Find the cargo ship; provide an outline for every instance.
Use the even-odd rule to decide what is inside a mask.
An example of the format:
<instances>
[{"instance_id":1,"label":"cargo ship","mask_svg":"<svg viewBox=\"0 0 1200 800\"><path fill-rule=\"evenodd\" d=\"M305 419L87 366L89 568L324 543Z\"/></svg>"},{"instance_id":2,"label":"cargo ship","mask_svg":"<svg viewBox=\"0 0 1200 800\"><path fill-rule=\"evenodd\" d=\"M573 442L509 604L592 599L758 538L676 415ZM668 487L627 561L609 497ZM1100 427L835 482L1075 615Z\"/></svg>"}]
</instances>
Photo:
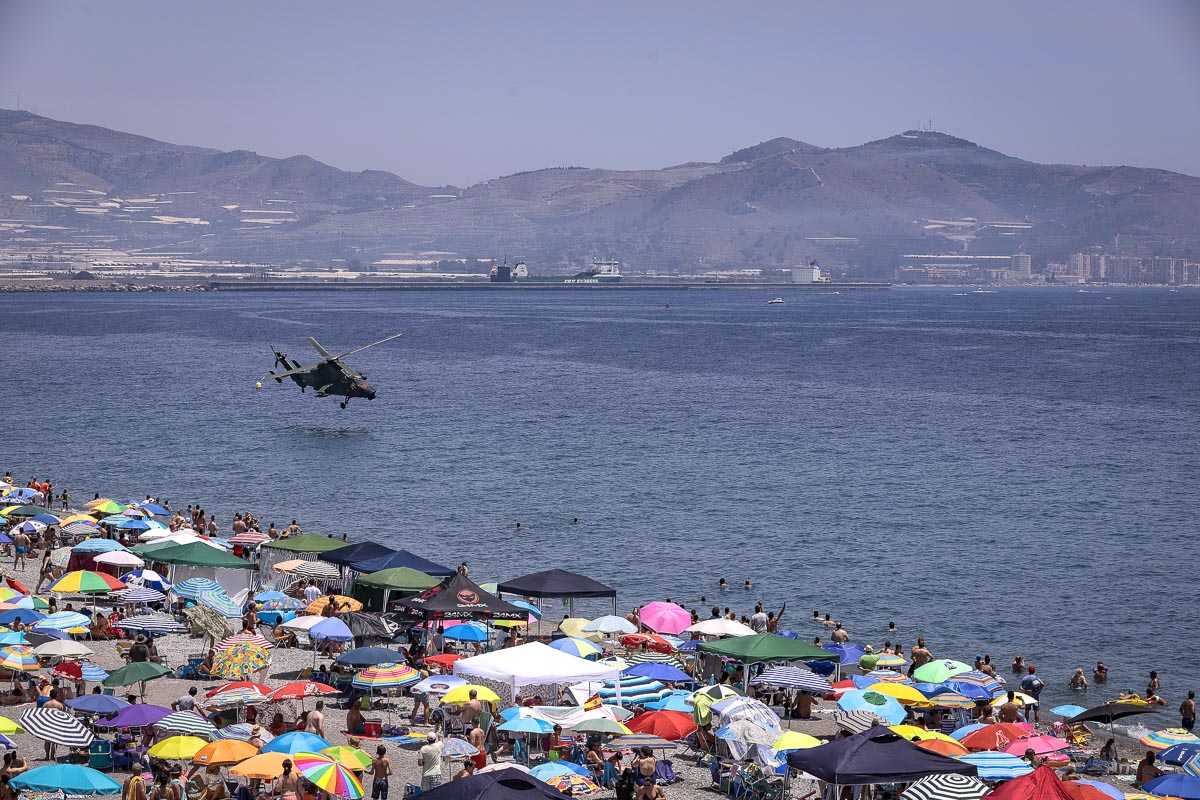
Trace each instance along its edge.
<instances>
[{"instance_id":1,"label":"cargo ship","mask_svg":"<svg viewBox=\"0 0 1200 800\"><path fill-rule=\"evenodd\" d=\"M489 274L489 280L494 283L554 283L582 285L595 284L610 284L619 283L623 277L620 271L620 265L618 261L596 259L590 268L568 275L557 275L535 276L530 275L526 263L521 260L510 266L507 262L493 266Z\"/></svg>"}]
</instances>

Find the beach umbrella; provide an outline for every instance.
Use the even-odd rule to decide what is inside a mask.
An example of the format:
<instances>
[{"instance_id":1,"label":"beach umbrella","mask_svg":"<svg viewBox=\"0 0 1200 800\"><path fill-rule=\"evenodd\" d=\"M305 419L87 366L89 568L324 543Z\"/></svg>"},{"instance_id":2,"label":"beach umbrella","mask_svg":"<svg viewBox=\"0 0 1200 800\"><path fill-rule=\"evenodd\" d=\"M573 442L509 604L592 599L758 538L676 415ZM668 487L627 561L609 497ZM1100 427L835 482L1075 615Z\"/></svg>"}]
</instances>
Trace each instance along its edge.
<instances>
[{"instance_id":1,"label":"beach umbrella","mask_svg":"<svg viewBox=\"0 0 1200 800\"><path fill-rule=\"evenodd\" d=\"M352 649L340 655L334 660L340 665L356 667L366 667L389 663L399 663L405 661L405 654L394 650L377 647L364 647Z\"/></svg>"},{"instance_id":2,"label":"beach umbrella","mask_svg":"<svg viewBox=\"0 0 1200 800\"><path fill-rule=\"evenodd\" d=\"M341 610L360 611L364 608L362 602L350 597L342 595L334 595L333 599L340 603ZM306 609L308 614L320 615L329 604L330 600L330 596L323 596L309 604Z\"/></svg>"},{"instance_id":3,"label":"beach umbrella","mask_svg":"<svg viewBox=\"0 0 1200 800\"><path fill-rule=\"evenodd\" d=\"M154 570L146 569L137 569L122 575L121 580L130 586L149 588L161 592L166 592L172 589L172 584L163 576Z\"/></svg>"},{"instance_id":4,"label":"beach umbrella","mask_svg":"<svg viewBox=\"0 0 1200 800\"><path fill-rule=\"evenodd\" d=\"M533 777L544 782L548 782L555 777L568 774L586 775L590 772L585 766L566 761L559 761L540 764L530 769L529 774Z\"/></svg>"},{"instance_id":5,"label":"beach umbrella","mask_svg":"<svg viewBox=\"0 0 1200 800\"><path fill-rule=\"evenodd\" d=\"M420 672L405 664L381 664L361 670L354 677L351 684L355 687L372 691L402 686L417 682L422 678Z\"/></svg>"},{"instance_id":6,"label":"beach umbrella","mask_svg":"<svg viewBox=\"0 0 1200 800\"><path fill-rule=\"evenodd\" d=\"M196 601L202 592L213 591L224 593L224 588L217 582L209 578L196 577L186 579L177 583L171 589L179 598Z\"/></svg>"},{"instance_id":7,"label":"beach umbrella","mask_svg":"<svg viewBox=\"0 0 1200 800\"><path fill-rule=\"evenodd\" d=\"M1028 735L1029 731L1016 724L1008 723L996 723L984 725L977 724L974 729L964 734L961 728L953 732L953 737L970 749L977 750L1001 750L1010 743Z\"/></svg>"},{"instance_id":8,"label":"beach umbrella","mask_svg":"<svg viewBox=\"0 0 1200 800\"><path fill-rule=\"evenodd\" d=\"M334 759L318 752L301 752L294 755L293 762L296 769L303 777L319 789L332 795L350 800L358 800L364 796L363 788L357 777L343 765Z\"/></svg>"},{"instance_id":9,"label":"beach umbrella","mask_svg":"<svg viewBox=\"0 0 1200 800\"><path fill-rule=\"evenodd\" d=\"M637 627L623 617L612 615L604 615L586 623L581 627L582 632L609 635L629 634L637 632Z\"/></svg>"},{"instance_id":10,"label":"beach umbrella","mask_svg":"<svg viewBox=\"0 0 1200 800\"><path fill-rule=\"evenodd\" d=\"M980 800L992 790L978 778L956 774L937 774L920 778L911 784L900 796L906 800Z\"/></svg>"},{"instance_id":11,"label":"beach umbrella","mask_svg":"<svg viewBox=\"0 0 1200 800\"><path fill-rule=\"evenodd\" d=\"M224 590L202 590L197 595L195 601L198 606L202 606L211 610L223 617L230 618L240 617L243 608L233 600Z\"/></svg>"},{"instance_id":12,"label":"beach umbrella","mask_svg":"<svg viewBox=\"0 0 1200 800\"><path fill-rule=\"evenodd\" d=\"M265 684L244 680L226 682L206 692L205 697L211 698L219 694L240 689L248 689L256 691L264 695L269 695L273 690Z\"/></svg>"},{"instance_id":13,"label":"beach umbrella","mask_svg":"<svg viewBox=\"0 0 1200 800\"><path fill-rule=\"evenodd\" d=\"M952 757L966 754L970 751L956 740L950 739L918 739L913 742L919 747L945 756Z\"/></svg>"},{"instance_id":14,"label":"beach umbrella","mask_svg":"<svg viewBox=\"0 0 1200 800\"><path fill-rule=\"evenodd\" d=\"M665 654L670 654L675 650L675 646L663 636L651 633L635 633L621 636L618 640L622 646L632 651L650 651Z\"/></svg>"},{"instance_id":15,"label":"beach umbrella","mask_svg":"<svg viewBox=\"0 0 1200 800\"><path fill-rule=\"evenodd\" d=\"M625 663L625 669L635 664L650 662L668 664L678 668L682 667L685 662L683 657L676 653L670 654L652 651L639 651L630 654L626 654L621 660Z\"/></svg>"},{"instance_id":16,"label":"beach umbrella","mask_svg":"<svg viewBox=\"0 0 1200 800\"><path fill-rule=\"evenodd\" d=\"M116 540L99 537L95 537L86 540L75 545L72 549L72 553L85 554L98 554L108 552L127 551L126 547Z\"/></svg>"},{"instance_id":17,"label":"beach umbrella","mask_svg":"<svg viewBox=\"0 0 1200 800\"><path fill-rule=\"evenodd\" d=\"M881 693L894 698L903 705L907 706L911 705L927 707L932 705L931 701L915 688L908 685L896 683L884 683L880 682L870 687L870 691Z\"/></svg>"},{"instance_id":18,"label":"beach umbrella","mask_svg":"<svg viewBox=\"0 0 1200 800\"><path fill-rule=\"evenodd\" d=\"M87 694L64 701L67 708L83 713L104 716L113 714L130 705L127 701L111 695L97 694Z\"/></svg>"},{"instance_id":19,"label":"beach umbrella","mask_svg":"<svg viewBox=\"0 0 1200 800\"><path fill-rule=\"evenodd\" d=\"M658 633L675 634L682 632L691 625L691 616L690 612L676 604L663 601L655 601L642 606L639 612L639 619L644 626Z\"/></svg>"},{"instance_id":20,"label":"beach umbrella","mask_svg":"<svg viewBox=\"0 0 1200 800\"><path fill-rule=\"evenodd\" d=\"M890 669L878 669L867 672L863 677L881 683L890 683L912 685L912 681L903 674Z\"/></svg>"},{"instance_id":21,"label":"beach umbrella","mask_svg":"<svg viewBox=\"0 0 1200 800\"><path fill-rule=\"evenodd\" d=\"M10 506L3 509L3 515L9 519L20 518L31 518L45 512L44 508L32 505L23 505L19 506Z\"/></svg>"},{"instance_id":22,"label":"beach umbrella","mask_svg":"<svg viewBox=\"0 0 1200 800\"><path fill-rule=\"evenodd\" d=\"M954 757L959 760L976 766L979 778L986 781L1001 781L1021 777L1032 772L1033 768L1029 763L1016 756L1000 752L987 750Z\"/></svg>"},{"instance_id":23,"label":"beach umbrella","mask_svg":"<svg viewBox=\"0 0 1200 800\"><path fill-rule=\"evenodd\" d=\"M193 736L172 736L157 743L149 749L148 754L152 757L168 760L186 760L191 759L209 743L204 740Z\"/></svg>"},{"instance_id":24,"label":"beach umbrella","mask_svg":"<svg viewBox=\"0 0 1200 800\"><path fill-rule=\"evenodd\" d=\"M585 618L579 618L569 617L562 620L558 627L558 629L569 637L586 639L592 641L601 641L604 637L603 633L591 631L584 631L584 627L592 621Z\"/></svg>"},{"instance_id":25,"label":"beach umbrella","mask_svg":"<svg viewBox=\"0 0 1200 800\"><path fill-rule=\"evenodd\" d=\"M422 663L429 665L434 665L448 669L452 668L457 661L462 660L463 656L456 653L445 653L423 658Z\"/></svg>"},{"instance_id":26,"label":"beach umbrella","mask_svg":"<svg viewBox=\"0 0 1200 800\"><path fill-rule=\"evenodd\" d=\"M304 752L318 753L322 750L332 746L328 741L314 734L301 731L296 731L283 734L266 743L260 752L264 753L271 752L293 754Z\"/></svg>"},{"instance_id":27,"label":"beach umbrella","mask_svg":"<svg viewBox=\"0 0 1200 800\"><path fill-rule=\"evenodd\" d=\"M45 741L71 748L83 748L88 746L94 738L94 734L77 718L63 710L43 707L26 709L19 718L20 725L27 732Z\"/></svg>"},{"instance_id":28,"label":"beach umbrella","mask_svg":"<svg viewBox=\"0 0 1200 800\"><path fill-rule=\"evenodd\" d=\"M445 627L444 634L445 639L467 642L484 642L488 640L489 634L486 626L478 622L464 622Z\"/></svg>"},{"instance_id":29,"label":"beach umbrella","mask_svg":"<svg viewBox=\"0 0 1200 800\"><path fill-rule=\"evenodd\" d=\"M1175 773L1161 776L1146 782L1142 788L1146 791L1156 795L1182 798L1182 800L1200 800L1200 778L1189 774Z\"/></svg>"},{"instance_id":30,"label":"beach umbrella","mask_svg":"<svg viewBox=\"0 0 1200 800\"><path fill-rule=\"evenodd\" d=\"M602 791L601 787L589 778L573 772L556 776L545 782L553 788L562 793L570 792L571 796L576 796L592 794Z\"/></svg>"},{"instance_id":31,"label":"beach umbrella","mask_svg":"<svg viewBox=\"0 0 1200 800\"><path fill-rule=\"evenodd\" d=\"M553 725L546 721L538 718L530 717L519 717L511 720L508 720L497 726L497 730L509 732L516 732L540 734L549 733L553 731Z\"/></svg>"},{"instance_id":32,"label":"beach umbrella","mask_svg":"<svg viewBox=\"0 0 1200 800\"><path fill-rule=\"evenodd\" d=\"M105 593L126 588L125 584L113 576L87 570L77 570L65 574L45 588L45 592L56 592L66 594L94 594Z\"/></svg>"},{"instance_id":33,"label":"beach umbrella","mask_svg":"<svg viewBox=\"0 0 1200 800\"><path fill-rule=\"evenodd\" d=\"M885 654L878 654L875 664L875 668L897 669L907 665L910 662L902 656L893 654L883 653Z\"/></svg>"},{"instance_id":34,"label":"beach umbrella","mask_svg":"<svg viewBox=\"0 0 1200 800\"><path fill-rule=\"evenodd\" d=\"M839 727L852 733L860 733L876 726L889 724L888 720L868 710L850 711L837 710L834 714L834 721Z\"/></svg>"},{"instance_id":35,"label":"beach umbrella","mask_svg":"<svg viewBox=\"0 0 1200 800\"><path fill-rule=\"evenodd\" d=\"M826 680L811 670L788 666L771 667L761 673L750 682L754 685L763 685L781 688L798 689L822 696L833 693L833 688Z\"/></svg>"},{"instance_id":36,"label":"beach umbrella","mask_svg":"<svg viewBox=\"0 0 1200 800\"><path fill-rule=\"evenodd\" d=\"M466 685L467 681L460 677L452 675L432 675L411 686L410 693L426 693L441 696L455 688Z\"/></svg>"},{"instance_id":37,"label":"beach umbrella","mask_svg":"<svg viewBox=\"0 0 1200 800\"><path fill-rule=\"evenodd\" d=\"M582 695L587 696L594 694L598 695L603 703L609 705L617 705L618 699L617 687L620 686L620 702L631 706L640 705L661 699L665 690L664 684L652 678L623 675L617 680L608 680L583 684L586 688ZM581 687L575 687L576 692Z\"/></svg>"},{"instance_id":38,"label":"beach umbrella","mask_svg":"<svg viewBox=\"0 0 1200 800\"><path fill-rule=\"evenodd\" d=\"M643 704L648 710L663 710L680 711L686 713L694 713L694 706L687 702L688 693L674 690L664 695L659 700Z\"/></svg>"},{"instance_id":39,"label":"beach umbrella","mask_svg":"<svg viewBox=\"0 0 1200 800\"><path fill-rule=\"evenodd\" d=\"M127 617L114 623L113 627L129 631L142 632L156 635L187 632L187 627L170 615L159 613L150 613Z\"/></svg>"},{"instance_id":40,"label":"beach umbrella","mask_svg":"<svg viewBox=\"0 0 1200 800\"><path fill-rule=\"evenodd\" d=\"M239 544L252 547L262 544L270 539L269 535L254 531L247 531L229 538L229 543L235 545Z\"/></svg>"},{"instance_id":41,"label":"beach umbrella","mask_svg":"<svg viewBox=\"0 0 1200 800\"><path fill-rule=\"evenodd\" d=\"M741 636L754 635L755 631L743 623L723 617L705 619L689 626L683 630L708 636Z\"/></svg>"},{"instance_id":42,"label":"beach umbrella","mask_svg":"<svg viewBox=\"0 0 1200 800\"><path fill-rule=\"evenodd\" d=\"M92 655L93 651L81 642L67 639L65 640L53 640L34 647L32 651L36 656L47 658L53 657L70 658Z\"/></svg>"},{"instance_id":43,"label":"beach umbrella","mask_svg":"<svg viewBox=\"0 0 1200 800\"><path fill-rule=\"evenodd\" d=\"M92 622L88 616L72 611L61 611L47 616L31 625L34 631L54 630L66 632L78 629L83 629L77 632L86 632Z\"/></svg>"},{"instance_id":44,"label":"beach umbrella","mask_svg":"<svg viewBox=\"0 0 1200 800\"><path fill-rule=\"evenodd\" d=\"M164 717L154 724L154 728L171 733L201 737L211 740L217 736L217 728L207 718L195 711L176 711Z\"/></svg>"},{"instance_id":45,"label":"beach umbrella","mask_svg":"<svg viewBox=\"0 0 1200 800\"><path fill-rule=\"evenodd\" d=\"M939 740L951 743L957 746L961 746L958 741L947 735L937 731L932 731L912 725L901 724L889 726L889 729L911 742L915 739L928 740Z\"/></svg>"},{"instance_id":46,"label":"beach umbrella","mask_svg":"<svg viewBox=\"0 0 1200 800\"><path fill-rule=\"evenodd\" d=\"M769 747L778 737L778 732L767 730L747 719L736 720L717 728L714 732L716 737L723 740L764 746Z\"/></svg>"},{"instance_id":47,"label":"beach umbrella","mask_svg":"<svg viewBox=\"0 0 1200 800\"><path fill-rule=\"evenodd\" d=\"M0 612L0 625L9 626L15 624L18 620L27 624L31 624L44 618L44 615L36 611L18 608L14 608Z\"/></svg>"},{"instance_id":48,"label":"beach umbrella","mask_svg":"<svg viewBox=\"0 0 1200 800\"><path fill-rule=\"evenodd\" d=\"M468 742L460 738L450 737L443 741L442 757L447 759L464 758L473 756L478 754L479 750Z\"/></svg>"},{"instance_id":49,"label":"beach umbrella","mask_svg":"<svg viewBox=\"0 0 1200 800\"><path fill-rule=\"evenodd\" d=\"M514 772L519 772L528 774L531 769L515 762L502 762L488 765L475 771L475 775L479 775L508 770L514 770Z\"/></svg>"},{"instance_id":50,"label":"beach umbrella","mask_svg":"<svg viewBox=\"0 0 1200 800\"><path fill-rule=\"evenodd\" d=\"M603 748L610 750L639 749L643 747L648 747L652 749L672 749L676 748L676 743L651 734L632 733L627 735L617 737L609 741Z\"/></svg>"},{"instance_id":51,"label":"beach umbrella","mask_svg":"<svg viewBox=\"0 0 1200 800\"><path fill-rule=\"evenodd\" d=\"M348 746L332 746L321 751L321 753L335 760L352 771L362 771L368 769L373 762L373 758L361 749ZM466 755L475 755L479 751L461 739L446 739L443 745L448 745L452 742L461 742L471 748L472 752ZM444 748L443 757L447 754Z\"/></svg>"},{"instance_id":52,"label":"beach umbrella","mask_svg":"<svg viewBox=\"0 0 1200 800\"><path fill-rule=\"evenodd\" d=\"M240 643L216 653L213 664L213 673L228 680L245 680L267 667L270 662L270 656L266 649L250 643Z\"/></svg>"},{"instance_id":53,"label":"beach umbrella","mask_svg":"<svg viewBox=\"0 0 1200 800\"><path fill-rule=\"evenodd\" d=\"M323 683L310 681L297 681L282 686L269 693L272 701L295 699L302 699L306 697L337 694L338 690L333 687Z\"/></svg>"},{"instance_id":54,"label":"beach umbrella","mask_svg":"<svg viewBox=\"0 0 1200 800\"><path fill-rule=\"evenodd\" d=\"M227 739L233 739L247 742L252 738L252 729L257 726L248 722L244 722L226 726L218 730L217 734L220 738ZM257 735L264 743L271 741L274 737L265 729L260 727Z\"/></svg>"},{"instance_id":55,"label":"beach umbrella","mask_svg":"<svg viewBox=\"0 0 1200 800\"><path fill-rule=\"evenodd\" d=\"M779 736L771 743L771 747L777 751L787 751L810 748L819 746L824 743L815 737L797 731L787 730Z\"/></svg>"},{"instance_id":56,"label":"beach umbrella","mask_svg":"<svg viewBox=\"0 0 1200 800\"><path fill-rule=\"evenodd\" d=\"M1060 705L1050 709L1051 713L1068 718L1087 711L1083 706L1071 704Z\"/></svg>"},{"instance_id":57,"label":"beach umbrella","mask_svg":"<svg viewBox=\"0 0 1200 800\"><path fill-rule=\"evenodd\" d=\"M913 673L913 680L937 684L944 683L954 676L971 672L972 667L962 662L947 659L931 661L915 669Z\"/></svg>"},{"instance_id":58,"label":"beach umbrella","mask_svg":"<svg viewBox=\"0 0 1200 800\"><path fill-rule=\"evenodd\" d=\"M10 779L11 786L19 790L28 790L44 792L64 792L73 796L96 795L118 795L121 790L121 784L97 770L74 764L51 764L29 770Z\"/></svg>"},{"instance_id":59,"label":"beach umbrella","mask_svg":"<svg viewBox=\"0 0 1200 800\"><path fill-rule=\"evenodd\" d=\"M26 732L16 721L6 717L0 717L0 734L11 734L24 733Z\"/></svg>"},{"instance_id":60,"label":"beach umbrella","mask_svg":"<svg viewBox=\"0 0 1200 800\"><path fill-rule=\"evenodd\" d=\"M91 501L86 504L93 514L98 513L106 515L121 514L129 507L107 498L101 498L96 500Z\"/></svg>"},{"instance_id":61,"label":"beach umbrella","mask_svg":"<svg viewBox=\"0 0 1200 800\"><path fill-rule=\"evenodd\" d=\"M256 646L264 650L269 650L274 649L275 644L257 633L251 633L241 632L239 633L222 639L214 645L214 649L218 652L230 649L239 645L251 645Z\"/></svg>"},{"instance_id":62,"label":"beach umbrella","mask_svg":"<svg viewBox=\"0 0 1200 800\"><path fill-rule=\"evenodd\" d=\"M1171 746L1157 753L1157 760L1176 766L1181 766L1187 763L1200 754L1200 743L1184 743Z\"/></svg>"},{"instance_id":63,"label":"beach umbrella","mask_svg":"<svg viewBox=\"0 0 1200 800\"><path fill-rule=\"evenodd\" d=\"M143 682L159 678L171 674L169 669L158 663L146 661L147 662L132 662L111 672L103 682L104 686L129 686L135 683Z\"/></svg>"},{"instance_id":64,"label":"beach umbrella","mask_svg":"<svg viewBox=\"0 0 1200 800\"><path fill-rule=\"evenodd\" d=\"M677 683L684 682L689 683L694 680L691 676L669 663L653 662L637 662L622 672L628 676L648 678L658 681Z\"/></svg>"},{"instance_id":65,"label":"beach umbrella","mask_svg":"<svg viewBox=\"0 0 1200 800\"><path fill-rule=\"evenodd\" d=\"M1186 730L1181 728L1169 728L1147 734L1139 739L1140 743L1155 751L1164 750L1175 745L1188 744L1200 744L1200 738Z\"/></svg>"},{"instance_id":66,"label":"beach umbrella","mask_svg":"<svg viewBox=\"0 0 1200 800\"><path fill-rule=\"evenodd\" d=\"M1062 787L1070 794L1078 800L1104 800L1104 795L1113 800L1125 800L1125 795L1120 789L1099 781L1076 778L1072 780L1062 782ZM1100 793L1100 795L1088 791L1090 797L1085 798L1071 790L1076 787L1087 787Z\"/></svg>"},{"instance_id":67,"label":"beach umbrella","mask_svg":"<svg viewBox=\"0 0 1200 800\"><path fill-rule=\"evenodd\" d=\"M0 648L0 667L16 672L29 672L36 671L40 666L38 659L29 646L11 645Z\"/></svg>"},{"instance_id":68,"label":"beach umbrella","mask_svg":"<svg viewBox=\"0 0 1200 800\"><path fill-rule=\"evenodd\" d=\"M93 520L90 519L86 521L78 520L63 524L60 530L61 533L72 536L92 536L97 534L99 530L99 525Z\"/></svg>"},{"instance_id":69,"label":"beach umbrella","mask_svg":"<svg viewBox=\"0 0 1200 800\"><path fill-rule=\"evenodd\" d=\"M294 611L300 611L307 608L307 602L301 599L293 598L280 594L280 596L261 601L256 601L256 611L268 611L285 612Z\"/></svg>"},{"instance_id":70,"label":"beach umbrella","mask_svg":"<svg viewBox=\"0 0 1200 800\"><path fill-rule=\"evenodd\" d=\"M207 744L195 753L192 759L193 763L200 764L231 765L240 763L258 754L258 748L244 741L236 739L218 739Z\"/></svg>"},{"instance_id":71,"label":"beach umbrella","mask_svg":"<svg viewBox=\"0 0 1200 800\"><path fill-rule=\"evenodd\" d=\"M171 709L156 705L139 703L125 707L108 719L97 720L95 724L101 727L121 728L125 727L135 728L153 724L172 713Z\"/></svg>"},{"instance_id":72,"label":"beach umbrella","mask_svg":"<svg viewBox=\"0 0 1200 800\"><path fill-rule=\"evenodd\" d=\"M24 633L7 630L0 634L0 646L17 645L30 645L29 641Z\"/></svg>"},{"instance_id":73,"label":"beach umbrella","mask_svg":"<svg viewBox=\"0 0 1200 800\"><path fill-rule=\"evenodd\" d=\"M283 761L291 759L291 753L271 752L262 752L232 767L227 771L234 776L251 779L272 780L283 773Z\"/></svg>"},{"instance_id":74,"label":"beach umbrella","mask_svg":"<svg viewBox=\"0 0 1200 800\"><path fill-rule=\"evenodd\" d=\"M593 733L623 735L633 732L627 726L620 722L606 717L593 717L570 726L571 730L582 733Z\"/></svg>"},{"instance_id":75,"label":"beach umbrella","mask_svg":"<svg viewBox=\"0 0 1200 800\"><path fill-rule=\"evenodd\" d=\"M928 700L932 706L950 708L961 708L966 709L975 707L975 701L969 698L955 692L945 692L932 697Z\"/></svg>"},{"instance_id":76,"label":"beach umbrella","mask_svg":"<svg viewBox=\"0 0 1200 800\"><path fill-rule=\"evenodd\" d=\"M441 703L454 705L465 703L470 699L470 692L475 690L478 701L498 703L500 699L495 692L484 686L473 684L466 684L455 688L443 695Z\"/></svg>"},{"instance_id":77,"label":"beach umbrella","mask_svg":"<svg viewBox=\"0 0 1200 800\"><path fill-rule=\"evenodd\" d=\"M165 599L166 595L158 590L143 586L132 586L119 592L114 592L114 597L123 603L132 604L147 604L161 601Z\"/></svg>"},{"instance_id":78,"label":"beach umbrella","mask_svg":"<svg viewBox=\"0 0 1200 800\"><path fill-rule=\"evenodd\" d=\"M744 695L729 684L717 684L712 686L703 687L691 693L688 698L694 704L697 698L704 697L713 702L719 702L722 700Z\"/></svg>"},{"instance_id":79,"label":"beach umbrella","mask_svg":"<svg viewBox=\"0 0 1200 800\"><path fill-rule=\"evenodd\" d=\"M305 560L290 570L290 574L298 577L322 580L337 580L342 576L339 567L327 562Z\"/></svg>"},{"instance_id":80,"label":"beach umbrella","mask_svg":"<svg viewBox=\"0 0 1200 800\"><path fill-rule=\"evenodd\" d=\"M348 626L342 620L335 617L329 617L309 628L309 638L315 640L326 640L334 642L353 642L354 635Z\"/></svg>"},{"instance_id":81,"label":"beach umbrella","mask_svg":"<svg viewBox=\"0 0 1200 800\"><path fill-rule=\"evenodd\" d=\"M48 601L41 597L27 596L18 597L8 601L7 605L11 606L17 609L37 610L41 612L48 610Z\"/></svg>"},{"instance_id":82,"label":"beach umbrella","mask_svg":"<svg viewBox=\"0 0 1200 800\"><path fill-rule=\"evenodd\" d=\"M837 701L838 708L844 711L867 711L885 720L890 724L899 724L908 714L895 698L867 689L869 690L847 690Z\"/></svg>"},{"instance_id":83,"label":"beach umbrella","mask_svg":"<svg viewBox=\"0 0 1200 800\"><path fill-rule=\"evenodd\" d=\"M126 567L141 567L145 564L142 559L132 553L125 551L114 551L96 555L93 560L98 563L115 566Z\"/></svg>"},{"instance_id":84,"label":"beach umbrella","mask_svg":"<svg viewBox=\"0 0 1200 800\"><path fill-rule=\"evenodd\" d=\"M216 694L206 700L205 706L209 708L224 708L245 705L258 705L268 702L269 698L257 689L249 687L225 690Z\"/></svg>"},{"instance_id":85,"label":"beach umbrella","mask_svg":"<svg viewBox=\"0 0 1200 800\"><path fill-rule=\"evenodd\" d=\"M697 725L690 714L676 711L649 711L634 717L625 724L631 732L652 734L670 741L675 741L688 736L697 729ZM772 737L765 743L769 744L776 737Z\"/></svg>"}]
</instances>

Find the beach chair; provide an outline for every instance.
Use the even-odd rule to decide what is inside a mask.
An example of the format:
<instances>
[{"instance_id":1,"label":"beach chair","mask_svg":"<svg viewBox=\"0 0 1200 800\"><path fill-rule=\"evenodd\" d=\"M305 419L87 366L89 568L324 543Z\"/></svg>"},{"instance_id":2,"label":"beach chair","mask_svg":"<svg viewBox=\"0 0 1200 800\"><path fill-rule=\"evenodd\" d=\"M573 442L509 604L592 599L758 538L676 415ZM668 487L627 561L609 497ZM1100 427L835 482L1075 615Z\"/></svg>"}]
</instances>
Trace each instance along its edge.
<instances>
[{"instance_id":1,"label":"beach chair","mask_svg":"<svg viewBox=\"0 0 1200 800\"><path fill-rule=\"evenodd\" d=\"M111 742L104 740L93 740L88 749L88 767L94 769L102 771L108 769L113 769L112 746Z\"/></svg>"}]
</instances>

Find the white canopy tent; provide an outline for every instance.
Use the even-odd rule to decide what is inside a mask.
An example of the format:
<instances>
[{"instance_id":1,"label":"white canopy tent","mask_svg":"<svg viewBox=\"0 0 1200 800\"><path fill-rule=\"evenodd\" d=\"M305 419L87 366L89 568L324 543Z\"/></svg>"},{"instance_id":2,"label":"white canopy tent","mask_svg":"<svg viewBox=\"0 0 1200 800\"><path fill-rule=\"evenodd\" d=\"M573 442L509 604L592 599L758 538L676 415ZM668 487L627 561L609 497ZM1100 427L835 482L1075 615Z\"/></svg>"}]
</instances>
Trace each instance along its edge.
<instances>
[{"instance_id":1,"label":"white canopy tent","mask_svg":"<svg viewBox=\"0 0 1200 800\"><path fill-rule=\"evenodd\" d=\"M557 650L539 642L533 642L460 660L454 663L454 673L462 677L472 677L489 679L511 685L514 700L520 688L527 685L575 683L586 681L617 680L620 675L620 669L610 664L590 661Z\"/></svg>"}]
</instances>

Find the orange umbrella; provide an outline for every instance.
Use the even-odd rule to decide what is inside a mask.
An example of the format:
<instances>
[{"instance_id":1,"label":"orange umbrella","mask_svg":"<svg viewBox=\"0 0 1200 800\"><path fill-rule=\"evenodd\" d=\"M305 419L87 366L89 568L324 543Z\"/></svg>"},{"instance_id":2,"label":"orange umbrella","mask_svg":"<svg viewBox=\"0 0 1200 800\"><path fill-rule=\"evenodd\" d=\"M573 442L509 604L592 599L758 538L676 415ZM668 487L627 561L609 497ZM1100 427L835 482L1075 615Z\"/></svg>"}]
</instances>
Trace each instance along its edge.
<instances>
[{"instance_id":1,"label":"orange umbrella","mask_svg":"<svg viewBox=\"0 0 1200 800\"><path fill-rule=\"evenodd\" d=\"M917 746L927 750L947 756L952 757L969 753L968 749L958 742L950 742L939 739L923 739L914 741Z\"/></svg>"},{"instance_id":2,"label":"orange umbrella","mask_svg":"<svg viewBox=\"0 0 1200 800\"><path fill-rule=\"evenodd\" d=\"M960 740L963 745L972 750L1002 750L1009 744L1018 739L1029 735L1029 731L1015 724L1009 723L998 723L987 725L972 732Z\"/></svg>"},{"instance_id":3,"label":"orange umbrella","mask_svg":"<svg viewBox=\"0 0 1200 800\"><path fill-rule=\"evenodd\" d=\"M244 741L233 739L218 739L205 746L193 756L192 761L197 764L228 765L237 764L258 754L258 748Z\"/></svg>"}]
</instances>

